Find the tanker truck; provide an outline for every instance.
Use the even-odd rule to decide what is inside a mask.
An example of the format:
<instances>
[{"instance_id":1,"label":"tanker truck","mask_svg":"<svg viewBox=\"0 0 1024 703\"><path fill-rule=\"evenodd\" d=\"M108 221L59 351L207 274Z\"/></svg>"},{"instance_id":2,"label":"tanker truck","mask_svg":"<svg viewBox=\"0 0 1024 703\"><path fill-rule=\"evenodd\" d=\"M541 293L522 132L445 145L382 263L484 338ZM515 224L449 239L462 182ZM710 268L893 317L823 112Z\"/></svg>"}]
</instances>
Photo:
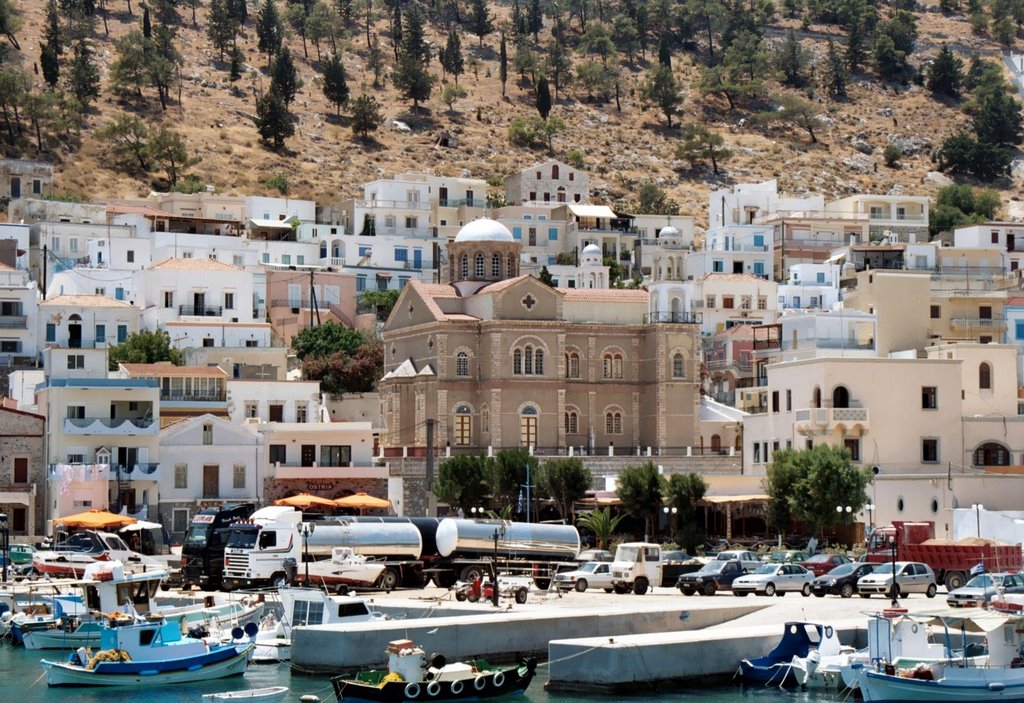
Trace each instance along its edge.
<instances>
[{"instance_id":1,"label":"tanker truck","mask_svg":"<svg viewBox=\"0 0 1024 703\"><path fill-rule=\"evenodd\" d=\"M489 572L494 559L503 573L531 576L540 588L546 588L559 563L574 559L579 550L580 538L574 526L454 519L389 517L382 518L342 517L306 524L314 526L306 539L305 552L310 560L337 557L339 548L348 548L355 557L366 557L384 565L384 570L372 586L388 590L399 587L422 587L431 580L440 587L449 588L459 580L470 581ZM225 553L224 580L229 587L280 586L305 577L301 513L292 509L266 508L254 514L250 520L233 526ZM319 573L330 573L330 566L310 570L310 581Z\"/></svg>"}]
</instances>

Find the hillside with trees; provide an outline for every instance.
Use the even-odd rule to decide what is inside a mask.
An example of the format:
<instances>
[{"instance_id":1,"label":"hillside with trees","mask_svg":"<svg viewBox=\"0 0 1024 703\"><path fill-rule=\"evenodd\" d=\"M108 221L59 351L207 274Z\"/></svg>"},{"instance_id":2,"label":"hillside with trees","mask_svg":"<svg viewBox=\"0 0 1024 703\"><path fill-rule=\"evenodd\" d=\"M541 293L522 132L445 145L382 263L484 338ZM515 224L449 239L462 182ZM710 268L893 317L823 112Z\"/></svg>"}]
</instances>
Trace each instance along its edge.
<instances>
[{"instance_id":1,"label":"hillside with trees","mask_svg":"<svg viewBox=\"0 0 1024 703\"><path fill-rule=\"evenodd\" d=\"M860 191L935 193L950 180L996 188L1013 216L1024 170L1018 167L1022 137L1020 95L1007 69L1002 52L1022 49L1024 0L564 0L0 0L0 139L5 155L50 160L57 165L57 190L76 197L125 197L167 188L188 192L210 185L222 193L285 194L326 202L354 196L363 182L394 173L423 169L489 179L496 198L504 175L551 155L592 171L595 198L635 210L701 215L710 188L776 177L783 192L821 192L832 197Z\"/></svg>"}]
</instances>

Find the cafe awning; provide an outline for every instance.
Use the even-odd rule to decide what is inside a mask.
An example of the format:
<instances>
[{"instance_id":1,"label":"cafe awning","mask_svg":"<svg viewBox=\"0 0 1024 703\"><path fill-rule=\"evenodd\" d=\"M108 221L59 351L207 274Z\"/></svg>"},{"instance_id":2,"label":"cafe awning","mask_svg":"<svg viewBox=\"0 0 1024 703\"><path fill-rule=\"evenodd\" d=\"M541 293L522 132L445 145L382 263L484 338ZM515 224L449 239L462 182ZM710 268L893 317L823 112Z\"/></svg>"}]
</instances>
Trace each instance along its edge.
<instances>
[{"instance_id":1,"label":"cafe awning","mask_svg":"<svg viewBox=\"0 0 1024 703\"><path fill-rule=\"evenodd\" d=\"M569 210L578 217L613 219L618 217L610 207L603 205L585 205L573 203L569 205Z\"/></svg>"}]
</instances>

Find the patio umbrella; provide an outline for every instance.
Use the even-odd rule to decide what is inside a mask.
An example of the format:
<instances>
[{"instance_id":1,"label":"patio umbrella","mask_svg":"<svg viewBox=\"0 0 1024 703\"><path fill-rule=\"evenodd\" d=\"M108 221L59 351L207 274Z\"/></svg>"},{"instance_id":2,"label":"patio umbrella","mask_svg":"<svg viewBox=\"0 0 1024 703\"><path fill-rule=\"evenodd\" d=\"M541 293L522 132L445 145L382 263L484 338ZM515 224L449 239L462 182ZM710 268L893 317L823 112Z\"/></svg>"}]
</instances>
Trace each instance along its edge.
<instances>
[{"instance_id":1,"label":"patio umbrella","mask_svg":"<svg viewBox=\"0 0 1024 703\"><path fill-rule=\"evenodd\" d=\"M376 509L386 509L391 507L390 501L371 496L364 492L360 492L333 501L334 505L341 508Z\"/></svg>"},{"instance_id":2,"label":"patio umbrella","mask_svg":"<svg viewBox=\"0 0 1024 703\"><path fill-rule=\"evenodd\" d=\"M86 512L63 517L53 521L56 526L99 529L122 526L137 523L137 519L129 516L114 514L105 510L93 509Z\"/></svg>"},{"instance_id":3,"label":"patio umbrella","mask_svg":"<svg viewBox=\"0 0 1024 703\"><path fill-rule=\"evenodd\" d=\"M137 521L118 530L122 532L138 531L152 529L158 529L162 528L162 524L144 521Z\"/></svg>"},{"instance_id":4,"label":"patio umbrella","mask_svg":"<svg viewBox=\"0 0 1024 703\"><path fill-rule=\"evenodd\" d=\"M336 507L335 501L310 494L301 494L274 501L274 505L295 507L301 509L308 509L312 507L327 507L332 508Z\"/></svg>"}]
</instances>

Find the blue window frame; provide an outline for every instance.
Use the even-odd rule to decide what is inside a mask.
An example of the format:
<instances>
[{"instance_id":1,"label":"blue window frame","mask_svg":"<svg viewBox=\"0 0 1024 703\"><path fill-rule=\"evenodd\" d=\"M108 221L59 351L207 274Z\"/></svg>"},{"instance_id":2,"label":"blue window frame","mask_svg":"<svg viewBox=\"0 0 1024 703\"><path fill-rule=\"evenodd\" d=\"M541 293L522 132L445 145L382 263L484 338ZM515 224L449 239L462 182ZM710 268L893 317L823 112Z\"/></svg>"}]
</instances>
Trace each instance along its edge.
<instances>
[{"instance_id":1,"label":"blue window frame","mask_svg":"<svg viewBox=\"0 0 1024 703\"><path fill-rule=\"evenodd\" d=\"M358 251L358 256L363 257L371 254L372 250L371 246L359 246Z\"/></svg>"},{"instance_id":2,"label":"blue window frame","mask_svg":"<svg viewBox=\"0 0 1024 703\"><path fill-rule=\"evenodd\" d=\"M117 341L119 344L125 342L127 338L128 334L128 330L127 325L117 325Z\"/></svg>"},{"instance_id":3,"label":"blue window frame","mask_svg":"<svg viewBox=\"0 0 1024 703\"><path fill-rule=\"evenodd\" d=\"M404 262L408 261L408 249L405 247L395 247L394 252L394 258L396 262Z\"/></svg>"},{"instance_id":4,"label":"blue window frame","mask_svg":"<svg viewBox=\"0 0 1024 703\"><path fill-rule=\"evenodd\" d=\"M304 255L297 255L297 264L299 265L303 265L304 263Z\"/></svg>"},{"instance_id":5,"label":"blue window frame","mask_svg":"<svg viewBox=\"0 0 1024 703\"><path fill-rule=\"evenodd\" d=\"M548 235L549 241L558 241L558 228L554 227L548 228Z\"/></svg>"},{"instance_id":6,"label":"blue window frame","mask_svg":"<svg viewBox=\"0 0 1024 703\"><path fill-rule=\"evenodd\" d=\"M95 337L97 343L103 343L106 341L105 326L104 324L97 324L95 327Z\"/></svg>"},{"instance_id":7,"label":"blue window frame","mask_svg":"<svg viewBox=\"0 0 1024 703\"><path fill-rule=\"evenodd\" d=\"M1024 340L1024 320L1017 320L1015 323L1015 340Z\"/></svg>"},{"instance_id":8,"label":"blue window frame","mask_svg":"<svg viewBox=\"0 0 1024 703\"><path fill-rule=\"evenodd\" d=\"M724 260L713 260L712 265L712 271L719 273L724 272Z\"/></svg>"},{"instance_id":9,"label":"blue window frame","mask_svg":"<svg viewBox=\"0 0 1024 703\"><path fill-rule=\"evenodd\" d=\"M290 265L291 263L291 255L287 254L285 254L281 256L281 258L282 264L286 265Z\"/></svg>"},{"instance_id":10,"label":"blue window frame","mask_svg":"<svg viewBox=\"0 0 1024 703\"><path fill-rule=\"evenodd\" d=\"M56 325L53 323L46 323L46 342L55 342L56 334Z\"/></svg>"},{"instance_id":11,"label":"blue window frame","mask_svg":"<svg viewBox=\"0 0 1024 703\"><path fill-rule=\"evenodd\" d=\"M268 253L263 253L262 256L262 262L265 263L269 263L270 261L270 254Z\"/></svg>"},{"instance_id":12,"label":"blue window frame","mask_svg":"<svg viewBox=\"0 0 1024 703\"><path fill-rule=\"evenodd\" d=\"M816 282L820 284L824 284L825 282L825 273L823 272L818 272L816 276Z\"/></svg>"},{"instance_id":13,"label":"blue window frame","mask_svg":"<svg viewBox=\"0 0 1024 703\"><path fill-rule=\"evenodd\" d=\"M513 236L515 240L522 240L522 228L518 226L513 227Z\"/></svg>"},{"instance_id":14,"label":"blue window frame","mask_svg":"<svg viewBox=\"0 0 1024 703\"><path fill-rule=\"evenodd\" d=\"M763 276L765 272L764 262L756 261L753 264L753 272L755 276Z\"/></svg>"},{"instance_id":15,"label":"blue window frame","mask_svg":"<svg viewBox=\"0 0 1024 703\"><path fill-rule=\"evenodd\" d=\"M118 286L115 290L115 299L120 301L124 301L125 293L124 288Z\"/></svg>"},{"instance_id":16,"label":"blue window frame","mask_svg":"<svg viewBox=\"0 0 1024 703\"><path fill-rule=\"evenodd\" d=\"M362 292L366 290L367 281L367 277L364 275L359 275L356 279L356 292Z\"/></svg>"},{"instance_id":17,"label":"blue window frame","mask_svg":"<svg viewBox=\"0 0 1024 703\"><path fill-rule=\"evenodd\" d=\"M755 247L764 247L764 235L754 235L753 242Z\"/></svg>"}]
</instances>

